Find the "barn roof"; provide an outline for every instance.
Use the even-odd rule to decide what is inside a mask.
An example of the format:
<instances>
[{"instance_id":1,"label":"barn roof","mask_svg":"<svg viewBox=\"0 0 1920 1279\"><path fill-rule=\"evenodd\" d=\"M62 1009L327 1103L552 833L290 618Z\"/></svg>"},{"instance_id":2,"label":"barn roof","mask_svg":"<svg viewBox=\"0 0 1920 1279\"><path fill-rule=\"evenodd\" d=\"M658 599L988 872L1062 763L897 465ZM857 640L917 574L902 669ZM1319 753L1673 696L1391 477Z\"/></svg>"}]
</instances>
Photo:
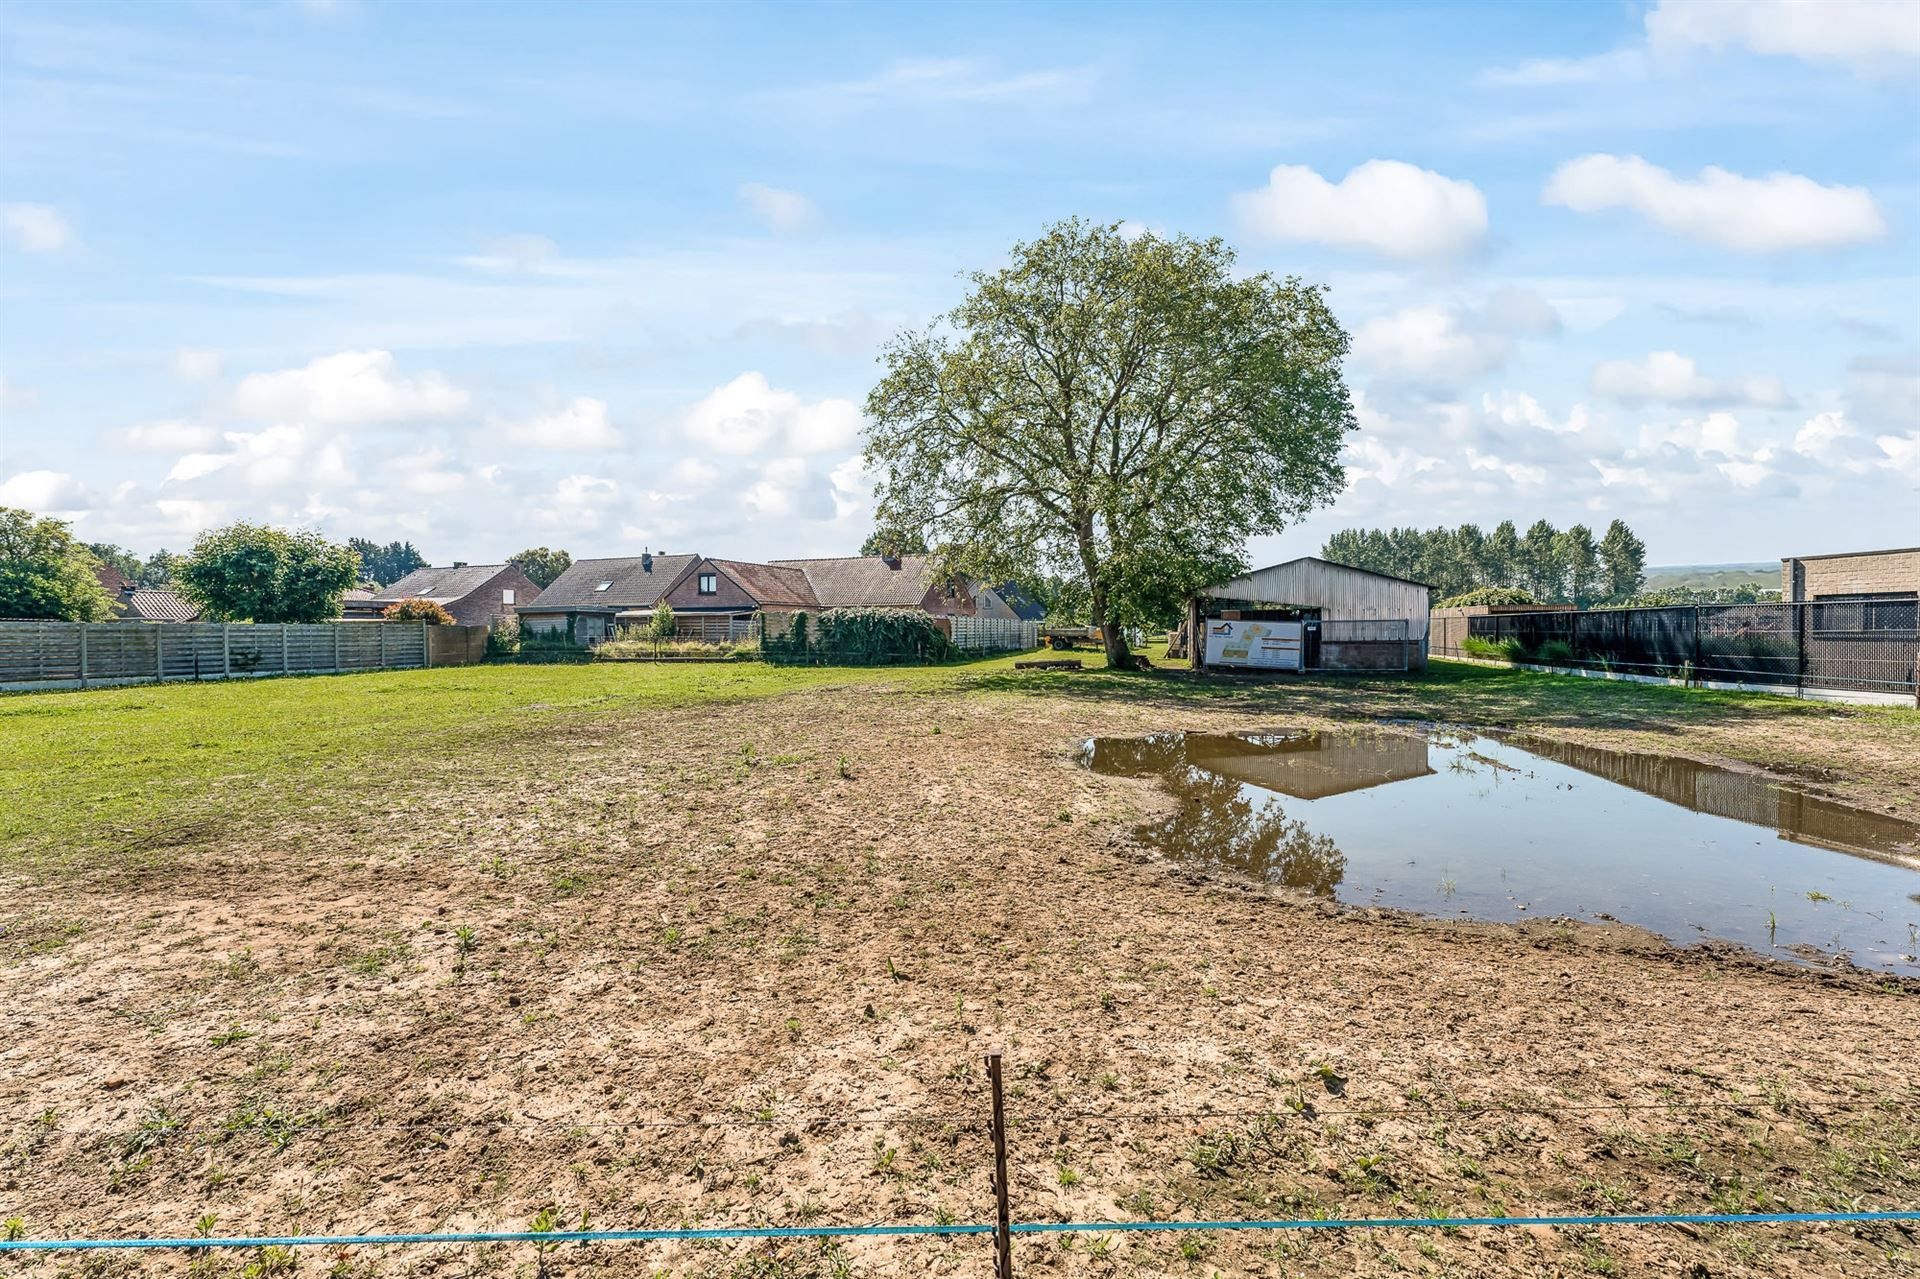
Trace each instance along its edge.
<instances>
[{"instance_id":1,"label":"barn roof","mask_svg":"<svg viewBox=\"0 0 1920 1279\"><path fill-rule=\"evenodd\" d=\"M1430 584L1311 556L1303 556L1274 565L1252 570L1221 583L1212 584L1201 589L1198 594L1213 596L1224 596L1228 589L1260 575L1309 563L1322 565L1330 569L1372 577L1432 591Z\"/></svg>"},{"instance_id":2,"label":"barn roof","mask_svg":"<svg viewBox=\"0 0 1920 1279\"><path fill-rule=\"evenodd\" d=\"M378 591L371 598L380 602L391 602L409 598L415 598L444 603L460 600L485 586L487 582L506 568L505 564L461 565L445 567L423 567L412 571L398 581Z\"/></svg>"},{"instance_id":3,"label":"barn roof","mask_svg":"<svg viewBox=\"0 0 1920 1279\"><path fill-rule=\"evenodd\" d=\"M798 569L805 577L820 607L912 607L920 604L933 584L928 556L906 555L892 561L876 556L863 556L773 561L773 566Z\"/></svg>"},{"instance_id":4,"label":"barn roof","mask_svg":"<svg viewBox=\"0 0 1920 1279\"><path fill-rule=\"evenodd\" d=\"M688 554L640 556L576 560L525 609L534 612L577 610L614 611L636 608L651 608L702 556ZM611 583L606 590L597 589L602 582Z\"/></svg>"}]
</instances>

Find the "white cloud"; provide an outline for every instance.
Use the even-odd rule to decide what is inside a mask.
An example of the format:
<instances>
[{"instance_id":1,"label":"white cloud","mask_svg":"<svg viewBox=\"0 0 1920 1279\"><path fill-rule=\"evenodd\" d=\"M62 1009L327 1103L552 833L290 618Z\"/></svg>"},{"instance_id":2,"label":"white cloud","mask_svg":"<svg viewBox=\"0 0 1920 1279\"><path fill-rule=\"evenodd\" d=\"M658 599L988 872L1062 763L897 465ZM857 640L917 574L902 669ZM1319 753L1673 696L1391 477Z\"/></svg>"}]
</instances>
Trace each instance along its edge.
<instances>
[{"instance_id":1,"label":"white cloud","mask_svg":"<svg viewBox=\"0 0 1920 1279\"><path fill-rule=\"evenodd\" d=\"M576 397L563 408L551 413L523 420L499 423L504 437L514 443L534 448L557 451L591 451L617 449L624 443L622 433L613 425L606 401L588 397Z\"/></svg>"},{"instance_id":2,"label":"white cloud","mask_svg":"<svg viewBox=\"0 0 1920 1279\"><path fill-rule=\"evenodd\" d=\"M760 372L747 372L716 389L689 410L682 427L688 437L718 453L739 457L755 454L777 440L796 452L808 453L832 451L850 446L859 433L861 420L858 408L849 400L832 398L806 403L794 392L774 389Z\"/></svg>"},{"instance_id":3,"label":"white cloud","mask_svg":"<svg viewBox=\"0 0 1920 1279\"><path fill-rule=\"evenodd\" d=\"M1677 235L1742 253L1765 254L1810 249L1829 249L1881 239L1889 228L1877 202L1865 188L1822 185L1802 175L1780 172L1753 179L1709 165L1695 179L1684 179L1637 156L1590 154L1564 164L1551 178L1542 194L1542 202L1586 213L1624 207Z\"/></svg>"},{"instance_id":4,"label":"white cloud","mask_svg":"<svg viewBox=\"0 0 1920 1279\"><path fill-rule=\"evenodd\" d=\"M243 417L273 421L298 421L330 425L360 425L440 419L458 413L468 405L468 394L431 370L415 378L395 377L393 356L384 350L348 351L314 359L303 368L251 375L242 379L232 394L232 408Z\"/></svg>"},{"instance_id":5,"label":"white cloud","mask_svg":"<svg viewBox=\"0 0 1920 1279\"><path fill-rule=\"evenodd\" d=\"M16 473L0 484L0 505L26 509L39 515L67 516L87 509L92 504L84 485L75 477L67 473L48 470L33 470Z\"/></svg>"},{"instance_id":6,"label":"white cloud","mask_svg":"<svg viewBox=\"0 0 1920 1279\"><path fill-rule=\"evenodd\" d=\"M1506 390L1497 396L1490 393L1482 396L1482 409L1489 417L1505 426L1530 428L1554 435L1568 435L1579 434L1587 429L1590 420L1585 404L1575 404L1564 422L1557 420L1531 394Z\"/></svg>"},{"instance_id":7,"label":"white cloud","mask_svg":"<svg viewBox=\"0 0 1920 1279\"><path fill-rule=\"evenodd\" d=\"M1621 49L1583 57L1558 57L1530 59L1515 66L1487 71L1480 78L1483 83L1507 87L1551 87L1600 83L1643 76L1648 68L1644 51L1637 49Z\"/></svg>"},{"instance_id":8,"label":"white cloud","mask_svg":"<svg viewBox=\"0 0 1920 1279\"><path fill-rule=\"evenodd\" d=\"M1354 334L1351 356L1392 381L1438 389L1456 385L1504 365L1512 344L1501 334L1478 331L1467 325L1459 314L1441 306L1421 306L1403 309L1364 323Z\"/></svg>"},{"instance_id":9,"label":"white cloud","mask_svg":"<svg viewBox=\"0 0 1920 1279\"><path fill-rule=\"evenodd\" d=\"M72 226L59 211L48 205L29 203L8 203L0 206L0 227L4 227L7 238L20 250L31 253L56 253L71 246L76 238Z\"/></svg>"},{"instance_id":10,"label":"white cloud","mask_svg":"<svg viewBox=\"0 0 1920 1279\"><path fill-rule=\"evenodd\" d=\"M1883 435L1876 438L1876 444L1886 456L1885 467L1920 485L1920 430L1902 435Z\"/></svg>"},{"instance_id":11,"label":"white cloud","mask_svg":"<svg viewBox=\"0 0 1920 1279\"><path fill-rule=\"evenodd\" d=\"M818 213L813 203L804 195L755 182L750 182L739 186L738 196L769 229L779 233L794 233L810 229L817 221Z\"/></svg>"},{"instance_id":12,"label":"white cloud","mask_svg":"<svg viewBox=\"0 0 1920 1279\"><path fill-rule=\"evenodd\" d=\"M1712 405L1739 404L1760 407L1783 407L1791 401L1779 379L1768 377L1717 379L1701 375L1693 359L1672 351L1655 351L1641 359L1605 361L1595 366L1592 377L1593 392L1626 404L1663 403L1682 405Z\"/></svg>"},{"instance_id":13,"label":"white cloud","mask_svg":"<svg viewBox=\"0 0 1920 1279\"><path fill-rule=\"evenodd\" d=\"M114 438L121 447L147 452L183 452L209 449L219 440L219 432L212 426L182 419L167 419L134 424L117 433Z\"/></svg>"},{"instance_id":14,"label":"white cloud","mask_svg":"<svg viewBox=\"0 0 1920 1279\"><path fill-rule=\"evenodd\" d=\"M1714 412L1701 419L1687 418L1675 423L1645 423L1639 428L1640 453L1652 453L1665 446L1671 446L1695 455L1713 455L1730 458L1740 455L1740 423L1731 413Z\"/></svg>"},{"instance_id":15,"label":"white cloud","mask_svg":"<svg viewBox=\"0 0 1920 1279\"><path fill-rule=\"evenodd\" d=\"M1376 253L1405 261L1455 257L1480 245L1489 226L1485 198L1475 185L1398 161L1373 159L1354 168L1336 185L1306 166L1284 165L1272 169L1266 188L1233 196L1233 207L1243 228L1250 234L1281 241L1305 241Z\"/></svg>"},{"instance_id":16,"label":"white cloud","mask_svg":"<svg viewBox=\"0 0 1920 1279\"><path fill-rule=\"evenodd\" d=\"M1868 74L1894 69L1898 64L1920 58L1920 7L1907 0L1670 0L1660 0L1644 17L1649 42L1658 50L1702 46L1715 49L1733 46L1758 54L1791 56L1806 60L1839 62Z\"/></svg>"},{"instance_id":17,"label":"white cloud","mask_svg":"<svg viewBox=\"0 0 1920 1279\"><path fill-rule=\"evenodd\" d=\"M173 370L176 377L184 381L196 382L213 380L221 374L222 362L219 352L213 350L182 347L175 352Z\"/></svg>"},{"instance_id":18,"label":"white cloud","mask_svg":"<svg viewBox=\"0 0 1920 1279\"><path fill-rule=\"evenodd\" d=\"M1808 419L1796 433L1793 446L1796 452L1811 458L1824 459L1833 453L1838 442L1856 434L1841 411L1829 411Z\"/></svg>"},{"instance_id":19,"label":"white cloud","mask_svg":"<svg viewBox=\"0 0 1920 1279\"><path fill-rule=\"evenodd\" d=\"M937 103L982 103L1020 100L1081 90L1090 82L1090 73L1079 69L1046 69L1000 75L980 61L963 58L901 60L872 77L801 92L808 99L880 102L889 100Z\"/></svg>"},{"instance_id":20,"label":"white cloud","mask_svg":"<svg viewBox=\"0 0 1920 1279\"><path fill-rule=\"evenodd\" d=\"M1374 437L1362 435L1349 446L1344 461L1351 480L1370 479L1389 487L1397 486L1403 481L1440 467L1442 463L1440 458L1422 454L1409 445L1395 448Z\"/></svg>"}]
</instances>

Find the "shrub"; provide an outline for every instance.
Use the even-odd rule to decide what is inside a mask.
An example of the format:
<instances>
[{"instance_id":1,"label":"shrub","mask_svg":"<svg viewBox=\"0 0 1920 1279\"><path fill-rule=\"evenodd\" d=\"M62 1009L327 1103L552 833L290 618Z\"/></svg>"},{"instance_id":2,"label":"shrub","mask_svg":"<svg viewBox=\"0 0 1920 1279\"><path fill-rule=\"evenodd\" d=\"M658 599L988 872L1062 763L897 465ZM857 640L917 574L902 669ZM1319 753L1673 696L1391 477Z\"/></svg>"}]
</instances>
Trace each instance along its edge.
<instances>
[{"instance_id":1,"label":"shrub","mask_svg":"<svg viewBox=\"0 0 1920 1279\"><path fill-rule=\"evenodd\" d=\"M439 604L431 600L410 597L399 600L382 611L382 617L389 621L420 621L435 625L452 625L455 621L452 615Z\"/></svg>"},{"instance_id":2,"label":"shrub","mask_svg":"<svg viewBox=\"0 0 1920 1279\"><path fill-rule=\"evenodd\" d=\"M1442 600L1435 604L1434 608L1450 608L1480 606L1536 605L1541 602L1527 591L1508 587L1480 587Z\"/></svg>"},{"instance_id":3,"label":"shrub","mask_svg":"<svg viewBox=\"0 0 1920 1279\"><path fill-rule=\"evenodd\" d=\"M553 631L519 629L517 660L524 663L550 663L583 662L591 660L591 655L578 643L573 623L570 619L564 630Z\"/></svg>"},{"instance_id":4,"label":"shrub","mask_svg":"<svg viewBox=\"0 0 1920 1279\"><path fill-rule=\"evenodd\" d=\"M1549 664L1570 664L1577 661L1577 656L1573 647L1565 641L1557 640L1549 640L1541 643L1535 655L1538 661Z\"/></svg>"},{"instance_id":5,"label":"shrub","mask_svg":"<svg viewBox=\"0 0 1920 1279\"><path fill-rule=\"evenodd\" d=\"M840 608L826 610L811 620L806 612L796 612L784 634L766 634L762 641L762 652L768 661L858 665L926 664L950 659L958 651L931 616L914 609L868 608Z\"/></svg>"},{"instance_id":6,"label":"shrub","mask_svg":"<svg viewBox=\"0 0 1920 1279\"><path fill-rule=\"evenodd\" d=\"M495 619L489 628L487 640L487 656L490 661L514 657L519 653L521 645L521 630L518 616L510 614Z\"/></svg>"},{"instance_id":7,"label":"shrub","mask_svg":"<svg viewBox=\"0 0 1920 1279\"><path fill-rule=\"evenodd\" d=\"M666 600L662 599L657 604L648 628L650 638L657 640L671 639L676 633L677 627L674 612Z\"/></svg>"},{"instance_id":8,"label":"shrub","mask_svg":"<svg viewBox=\"0 0 1920 1279\"><path fill-rule=\"evenodd\" d=\"M1522 659L1524 651L1519 641L1510 638L1492 639L1482 636L1467 636L1460 641L1460 649L1469 656L1489 660L1515 662Z\"/></svg>"}]
</instances>

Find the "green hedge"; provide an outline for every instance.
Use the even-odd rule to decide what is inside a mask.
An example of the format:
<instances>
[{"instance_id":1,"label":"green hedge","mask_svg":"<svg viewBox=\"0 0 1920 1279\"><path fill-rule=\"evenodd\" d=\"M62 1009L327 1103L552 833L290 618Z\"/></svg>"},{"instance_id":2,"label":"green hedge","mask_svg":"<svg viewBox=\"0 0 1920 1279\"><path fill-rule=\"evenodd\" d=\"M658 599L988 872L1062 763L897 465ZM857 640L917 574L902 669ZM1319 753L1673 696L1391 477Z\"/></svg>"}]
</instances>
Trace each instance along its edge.
<instances>
[{"instance_id":1,"label":"green hedge","mask_svg":"<svg viewBox=\"0 0 1920 1279\"><path fill-rule=\"evenodd\" d=\"M793 613L783 634L763 633L761 649L764 660L776 663L861 665L928 664L952 659L958 652L931 616L917 610L874 608L836 608L813 615L803 612Z\"/></svg>"}]
</instances>

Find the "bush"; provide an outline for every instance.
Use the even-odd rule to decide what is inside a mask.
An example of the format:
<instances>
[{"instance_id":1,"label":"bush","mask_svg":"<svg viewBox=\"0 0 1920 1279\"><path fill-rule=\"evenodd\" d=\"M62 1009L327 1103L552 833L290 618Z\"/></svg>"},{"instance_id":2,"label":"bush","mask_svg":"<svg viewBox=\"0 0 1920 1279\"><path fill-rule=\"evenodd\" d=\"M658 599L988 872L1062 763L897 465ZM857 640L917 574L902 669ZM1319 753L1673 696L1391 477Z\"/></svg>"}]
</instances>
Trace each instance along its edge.
<instances>
[{"instance_id":1,"label":"bush","mask_svg":"<svg viewBox=\"0 0 1920 1279\"><path fill-rule=\"evenodd\" d=\"M672 638L676 634L677 626L674 612L666 600L662 599L657 604L648 627L649 637L655 640L664 640Z\"/></svg>"},{"instance_id":2,"label":"bush","mask_svg":"<svg viewBox=\"0 0 1920 1279\"><path fill-rule=\"evenodd\" d=\"M597 644L592 651L595 660L627 660L680 657L698 657L720 659L744 658L752 655L752 647L727 643L715 643L696 640L656 640L647 637L650 628L630 628L640 634L631 637L626 635Z\"/></svg>"},{"instance_id":3,"label":"bush","mask_svg":"<svg viewBox=\"0 0 1920 1279\"><path fill-rule=\"evenodd\" d=\"M487 659L494 660L510 658L518 655L521 645L521 633L518 615L510 614L495 619L489 628L487 640Z\"/></svg>"},{"instance_id":4,"label":"bush","mask_svg":"<svg viewBox=\"0 0 1920 1279\"><path fill-rule=\"evenodd\" d=\"M1468 636L1461 640L1460 649L1469 656L1486 660L1516 662L1524 658L1524 651L1519 641L1509 638L1495 640L1482 636Z\"/></svg>"},{"instance_id":5,"label":"bush","mask_svg":"<svg viewBox=\"0 0 1920 1279\"><path fill-rule=\"evenodd\" d=\"M584 662L591 660L591 654L578 643L571 619L563 631L539 630L535 631L517 627L518 642L515 660L529 664Z\"/></svg>"},{"instance_id":6,"label":"bush","mask_svg":"<svg viewBox=\"0 0 1920 1279\"><path fill-rule=\"evenodd\" d=\"M1540 645L1535 656L1542 663L1563 665L1576 663L1577 655L1572 645L1560 640L1547 640Z\"/></svg>"},{"instance_id":7,"label":"bush","mask_svg":"<svg viewBox=\"0 0 1920 1279\"><path fill-rule=\"evenodd\" d=\"M1453 608L1479 606L1537 605L1541 602L1525 590L1506 587L1481 587L1442 600L1433 606L1439 608Z\"/></svg>"},{"instance_id":8,"label":"bush","mask_svg":"<svg viewBox=\"0 0 1920 1279\"><path fill-rule=\"evenodd\" d=\"M813 619L805 612L794 613L784 634L767 633L762 640L762 652L767 661L859 665L925 664L952 659L958 651L931 616L914 609L840 608L826 610Z\"/></svg>"},{"instance_id":9,"label":"bush","mask_svg":"<svg viewBox=\"0 0 1920 1279\"><path fill-rule=\"evenodd\" d=\"M451 625L455 623L453 616L439 604L431 600L410 597L399 600L382 611L382 617L389 621L420 621L435 625Z\"/></svg>"}]
</instances>

